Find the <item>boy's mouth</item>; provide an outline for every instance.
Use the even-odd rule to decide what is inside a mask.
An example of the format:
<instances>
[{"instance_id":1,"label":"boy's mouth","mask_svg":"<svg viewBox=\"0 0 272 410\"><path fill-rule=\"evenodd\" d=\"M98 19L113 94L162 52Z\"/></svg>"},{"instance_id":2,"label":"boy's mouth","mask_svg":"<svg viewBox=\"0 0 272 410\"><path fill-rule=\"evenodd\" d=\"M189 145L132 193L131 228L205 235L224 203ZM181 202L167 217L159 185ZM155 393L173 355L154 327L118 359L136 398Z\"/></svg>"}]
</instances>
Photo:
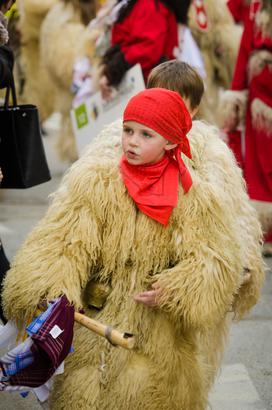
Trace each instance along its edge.
<instances>
[{"instance_id":1,"label":"boy's mouth","mask_svg":"<svg viewBox=\"0 0 272 410\"><path fill-rule=\"evenodd\" d=\"M138 156L134 151L129 150L125 152L127 153L126 154L129 159L133 159L137 157Z\"/></svg>"}]
</instances>

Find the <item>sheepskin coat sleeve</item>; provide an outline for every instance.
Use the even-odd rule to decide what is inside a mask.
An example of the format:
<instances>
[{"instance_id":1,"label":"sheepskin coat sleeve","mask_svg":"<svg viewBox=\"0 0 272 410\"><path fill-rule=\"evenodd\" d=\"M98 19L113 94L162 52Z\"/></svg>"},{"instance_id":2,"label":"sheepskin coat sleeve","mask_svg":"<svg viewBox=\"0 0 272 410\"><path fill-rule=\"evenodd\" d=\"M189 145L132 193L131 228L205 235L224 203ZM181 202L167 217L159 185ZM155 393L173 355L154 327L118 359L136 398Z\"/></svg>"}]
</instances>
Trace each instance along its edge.
<instances>
[{"instance_id":1,"label":"sheepskin coat sleeve","mask_svg":"<svg viewBox=\"0 0 272 410\"><path fill-rule=\"evenodd\" d=\"M99 177L89 169L88 182L84 185L86 181L84 173L86 167L84 163L81 168L82 174L79 178L80 171L76 165L66 175L59 189L55 194L53 201L47 213L28 237L18 253L6 278L3 295L5 308L7 316L25 322L32 317L40 301L45 298L49 300L63 294L78 308L82 307L81 292L88 280L92 267L98 263L102 232L99 225L100 217L103 207L99 200L100 196L99 187ZM91 202L88 198L96 198L97 208L93 208Z\"/></svg>"}]
</instances>

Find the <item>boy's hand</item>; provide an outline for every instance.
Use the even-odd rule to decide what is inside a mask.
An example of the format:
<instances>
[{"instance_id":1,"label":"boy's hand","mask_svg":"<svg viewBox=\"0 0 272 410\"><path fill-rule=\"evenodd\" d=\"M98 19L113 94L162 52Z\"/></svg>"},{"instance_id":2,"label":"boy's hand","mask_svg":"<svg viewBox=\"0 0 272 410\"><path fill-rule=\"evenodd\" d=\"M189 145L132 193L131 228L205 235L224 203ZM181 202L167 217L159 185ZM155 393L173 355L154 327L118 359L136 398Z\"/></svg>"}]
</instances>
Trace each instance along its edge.
<instances>
[{"instance_id":1,"label":"boy's hand","mask_svg":"<svg viewBox=\"0 0 272 410\"><path fill-rule=\"evenodd\" d=\"M153 290L142 292L134 296L134 299L136 303L141 303L149 307L154 307L158 306L157 300L161 292L161 289L157 283L152 284L152 288Z\"/></svg>"}]
</instances>

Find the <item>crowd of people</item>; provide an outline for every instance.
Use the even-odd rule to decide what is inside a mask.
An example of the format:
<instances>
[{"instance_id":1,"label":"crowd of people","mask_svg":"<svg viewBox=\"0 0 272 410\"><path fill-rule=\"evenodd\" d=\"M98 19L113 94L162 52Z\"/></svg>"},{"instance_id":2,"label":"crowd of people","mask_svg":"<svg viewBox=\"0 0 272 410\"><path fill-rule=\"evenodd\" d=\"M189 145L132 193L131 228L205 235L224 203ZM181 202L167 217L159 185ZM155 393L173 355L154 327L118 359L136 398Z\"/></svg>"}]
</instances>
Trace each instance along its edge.
<instances>
[{"instance_id":1,"label":"crowd of people","mask_svg":"<svg viewBox=\"0 0 272 410\"><path fill-rule=\"evenodd\" d=\"M272 80L272 0L236 1L121 0L117 1L63 0L44 2L42 9L32 0L20 0L18 6L23 16L19 24L23 41L17 66L24 67L25 87L21 96L23 102L33 97L40 110L42 118L57 110L63 115L57 144L62 156L72 162L50 204L47 213L28 236L10 266L0 241L1 295L1 320L13 324L22 335L29 323L41 314L41 305L50 306L63 297L69 306L115 328L126 329L136 336L136 347L132 350L118 349L84 327L74 326L73 353L68 355L71 346L58 355L65 361L65 371L55 377L50 389L49 404L51 409L86 409L207 410L210 391L218 374L231 322L243 318L258 301L264 278L263 254L272 256L272 165L271 158ZM122 116L95 137L84 154L78 160L69 114L72 105L99 90L105 100L109 100L129 69L137 63L141 66L146 88L128 100ZM17 361L18 351L0 359L0 390L33 390L33 379L46 380L41 374L31 376L31 363L21 361L15 372L9 373ZM10 47L5 14L15 1L0 0L0 88L8 87L14 61ZM51 317L50 330L44 337L58 341L62 331ZM40 25L27 26L28 13ZM49 375L57 371L60 363L57 359ZM42 100L46 94L50 95L44 106ZM31 347L30 356L37 354Z\"/></svg>"}]
</instances>

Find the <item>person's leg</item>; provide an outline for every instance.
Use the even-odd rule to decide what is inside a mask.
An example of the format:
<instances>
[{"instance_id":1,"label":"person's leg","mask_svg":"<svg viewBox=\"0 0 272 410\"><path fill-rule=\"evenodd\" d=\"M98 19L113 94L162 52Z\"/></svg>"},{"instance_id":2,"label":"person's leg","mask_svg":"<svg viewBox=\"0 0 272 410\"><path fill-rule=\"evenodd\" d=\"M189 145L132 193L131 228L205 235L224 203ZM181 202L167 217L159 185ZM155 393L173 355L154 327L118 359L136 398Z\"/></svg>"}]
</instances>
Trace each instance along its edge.
<instances>
[{"instance_id":1,"label":"person's leg","mask_svg":"<svg viewBox=\"0 0 272 410\"><path fill-rule=\"evenodd\" d=\"M0 318L4 324L5 322L6 324L6 320L3 313L2 306L2 299L1 295L2 287L2 283L5 275L7 271L10 267L9 262L5 254L1 240L0 241Z\"/></svg>"}]
</instances>

